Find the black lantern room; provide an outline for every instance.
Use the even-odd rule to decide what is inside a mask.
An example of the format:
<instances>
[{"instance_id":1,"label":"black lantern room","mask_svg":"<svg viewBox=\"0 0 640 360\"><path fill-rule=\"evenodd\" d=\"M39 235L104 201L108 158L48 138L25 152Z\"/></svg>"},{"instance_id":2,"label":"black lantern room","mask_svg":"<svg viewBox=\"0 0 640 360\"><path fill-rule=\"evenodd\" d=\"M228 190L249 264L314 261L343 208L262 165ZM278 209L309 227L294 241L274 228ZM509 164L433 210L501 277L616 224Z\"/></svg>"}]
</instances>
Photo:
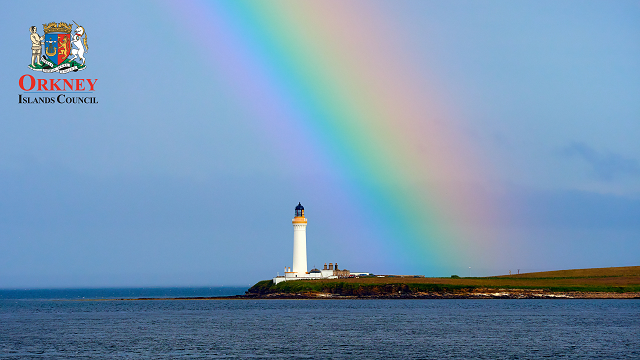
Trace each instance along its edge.
<instances>
[{"instance_id":1,"label":"black lantern room","mask_svg":"<svg viewBox=\"0 0 640 360\"><path fill-rule=\"evenodd\" d=\"M295 217L304 217L304 207L299 203L295 209Z\"/></svg>"}]
</instances>

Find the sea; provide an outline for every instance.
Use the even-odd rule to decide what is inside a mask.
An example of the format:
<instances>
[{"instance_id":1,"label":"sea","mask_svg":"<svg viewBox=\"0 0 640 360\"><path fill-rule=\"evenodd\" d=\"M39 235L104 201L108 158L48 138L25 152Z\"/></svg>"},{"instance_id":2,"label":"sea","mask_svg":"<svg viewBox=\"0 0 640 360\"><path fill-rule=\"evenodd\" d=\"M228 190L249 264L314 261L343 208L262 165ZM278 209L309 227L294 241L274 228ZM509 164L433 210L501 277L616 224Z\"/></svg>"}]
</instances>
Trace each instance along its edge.
<instances>
[{"instance_id":1,"label":"sea","mask_svg":"<svg viewBox=\"0 0 640 360\"><path fill-rule=\"evenodd\" d=\"M168 300L172 297L201 297L243 294L246 288L61 289L53 290L0 290L0 359L550 359L640 359L640 300L572 300L568 299L508 300L497 299L473 300ZM154 300L129 301L121 298L158 298Z\"/></svg>"}]
</instances>

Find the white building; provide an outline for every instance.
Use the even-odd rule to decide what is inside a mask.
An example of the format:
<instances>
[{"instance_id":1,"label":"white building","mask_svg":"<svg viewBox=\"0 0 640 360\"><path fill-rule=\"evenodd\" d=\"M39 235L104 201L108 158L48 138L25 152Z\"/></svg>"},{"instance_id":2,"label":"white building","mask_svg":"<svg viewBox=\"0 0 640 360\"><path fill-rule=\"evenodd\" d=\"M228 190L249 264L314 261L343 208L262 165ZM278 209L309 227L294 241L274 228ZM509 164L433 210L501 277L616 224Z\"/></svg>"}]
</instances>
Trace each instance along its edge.
<instances>
[{"instance_id":1,"label":"white building","mask_svg":"<svg viewBox=\"0 0 640 360\"><path fill-rule=\"evenodd\" d=\"M285 267L284 276L278 276L273 279L274 285L284 281L299 280L324 279L335 279L349 276L349 270L339 270L337 262L336 264L330 263L328 268L326 262L323 270L315 269L307 271L306 231L307 224L307 220L304 215L304 207L299 203L295 209L295 216L292 221L294 233L293 240L293 267Z\"/></svg>"}]
</instances>

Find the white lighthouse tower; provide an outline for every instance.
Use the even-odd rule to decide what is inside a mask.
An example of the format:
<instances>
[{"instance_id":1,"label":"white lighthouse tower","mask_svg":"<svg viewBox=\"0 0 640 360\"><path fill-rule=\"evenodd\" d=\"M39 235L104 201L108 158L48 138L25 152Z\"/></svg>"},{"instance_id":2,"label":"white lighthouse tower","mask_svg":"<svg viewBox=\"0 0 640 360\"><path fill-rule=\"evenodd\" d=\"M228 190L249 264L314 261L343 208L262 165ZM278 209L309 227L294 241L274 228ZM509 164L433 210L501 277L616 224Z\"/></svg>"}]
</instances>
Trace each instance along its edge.
<instances>
[{"instance_id":1,"label":"white lighthouse tower","mask_svg":"<svg viewBox=\"0 0 640 360\"><path fill-rule=\"evenodd\" d=\"M285 266L285 271L283 276L279 275L273 278L273 284L277 285L281 282L298 280L331 279L345 278L351 275L350 270L338 270L338 264L329 263L328 269L325 262L324 269L320 270L315 268L309 271L307 269L306 229L307 225L307 220L304 215L304 207L299 203L295 209L295 216L292 222L294 232L293 241L293 267ZM369 275L369 273L355 273L361 275Z\"/></svg>"},{"instance_id":2,"label":"white lighthouse tower","mask_svg":"<svg viewBox=\"0 0 640 360\"><path fill-rule=\"evenodd\" d=\"M293 258L293 262L292 275L296 277L307 277L307 262L306 239L306 232L307 220L304 216L304 207L299 203L295 209L295 216L292 222L294 231Z\"/></svg>"}]
</instances>

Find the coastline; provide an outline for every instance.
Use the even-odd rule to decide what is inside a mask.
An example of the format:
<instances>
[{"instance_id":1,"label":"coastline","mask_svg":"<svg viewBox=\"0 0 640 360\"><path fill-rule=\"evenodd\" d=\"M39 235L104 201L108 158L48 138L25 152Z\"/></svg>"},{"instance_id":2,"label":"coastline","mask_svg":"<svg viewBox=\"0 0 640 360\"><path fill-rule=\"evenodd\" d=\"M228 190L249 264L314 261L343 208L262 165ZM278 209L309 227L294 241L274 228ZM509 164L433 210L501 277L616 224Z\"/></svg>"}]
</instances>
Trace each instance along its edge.
<instances>
[{"instance_id":1,"label":"coastline","mask_svg":"<svg viewBox=\"0 0 640 360\"><path fill-rule=\"evenodd\" d=\"M259 295L253 294L213 297L181 297L159 298L125 298L103 299L88 299L58 300L61 301L155 301L220 300L395 300L447 299L543 299L547 300L574 299L640 299L640 292L580 292L576 291L570 292L554 292L541 289L524 290L520 289L477 289L470 292L439 292L405 293L370 295L344 295L328 293L274 293Z\"/></svg>"},{"instance_id":2,"label":"coastline","mask_svg":"<svg viewBox=\"0 0 640 360\"><path fill-rule=\"evenodd\" d=\"M449 278L430 278L419 276L380 275L376 276L355 276L350 278L287 281L276 284L271 280L261 280L242 293L228 294L189 294L175 294L175 296L137 296L127 294L103 298L97 297L75 300L84 301L113 301L192 300L250 300L291 299L311 300L362 299L546 299L640 299L640 266L619 267L564 270L488 277L465 277L453 276Z\"/></svg>"},{"instance_id":3,"label":"coastline","mask_svg":"<svg viewBox=\"0 0 640 360\"><path fill-rule=\"evenodd\" d=\"M294 296L302 298L353 298L374 299L378 298L391 299L399 298L414 299L548 299L566 298L585 299L619 299L640 298L640 266L565 270L504 276L482 277L465 277L453 276L449 278L431 278L419 276L396 276L392 275L357 277L329 280L299 280L282 282L275 284L270 280L259 281L248 290L246 295L264 298L288 298Z\"/></svg>"}]
</instances>

